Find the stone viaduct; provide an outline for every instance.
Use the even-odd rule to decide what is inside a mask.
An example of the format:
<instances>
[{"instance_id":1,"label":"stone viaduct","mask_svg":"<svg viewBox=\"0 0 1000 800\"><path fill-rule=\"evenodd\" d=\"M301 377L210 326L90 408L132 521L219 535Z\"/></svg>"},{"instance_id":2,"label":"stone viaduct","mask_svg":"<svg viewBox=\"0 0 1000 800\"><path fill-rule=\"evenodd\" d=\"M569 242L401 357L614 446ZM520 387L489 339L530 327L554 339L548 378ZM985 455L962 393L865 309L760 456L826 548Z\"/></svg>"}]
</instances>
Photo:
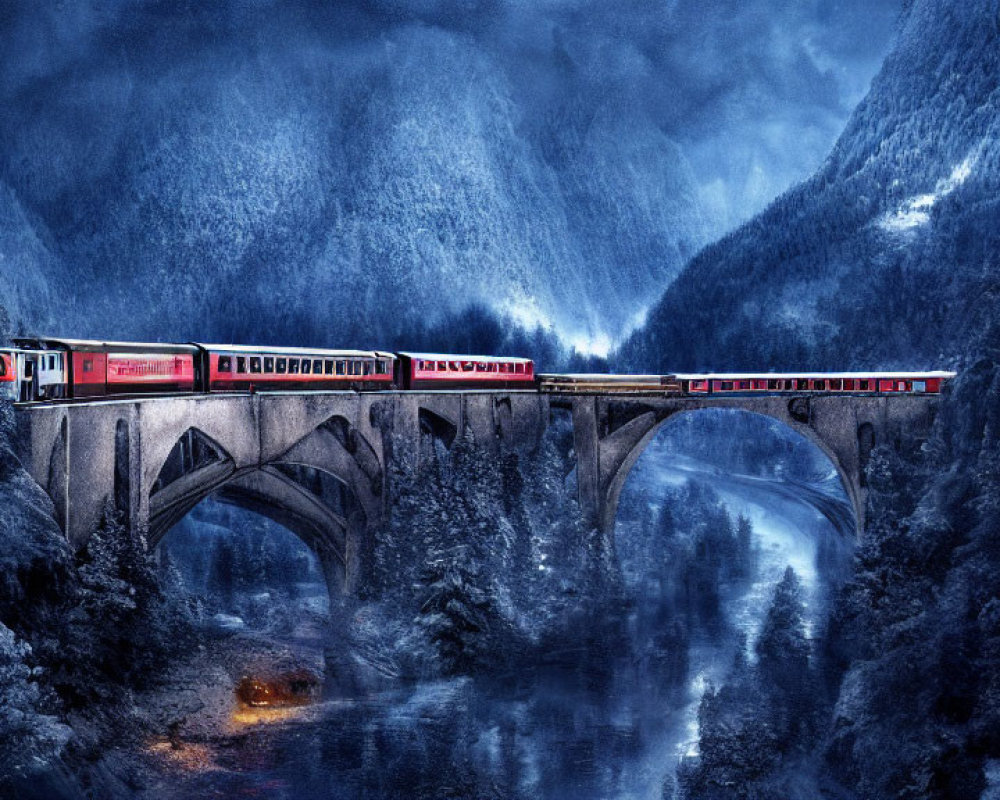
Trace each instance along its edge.
<instances>
[{"instance_id":1,"label":"stone viaduct","mask_svg":"<svg viewBox=\"0 0 1000 800\"><path fill-rule=\"evenodd\" d=\"M488 448L531 449L554 421L571 427L581 509L606 537L612 536L619 497L631 469L663 423L677 414L708 408L740 409L774 418L818 445L836 467L853 507L857 531L864 531L866 499L864 467L874 446L899 442L903 431L929 431L938 402L934 396L772 395L728 397L673 397L661 395L555 394L528 391L334 392L201 395L21 405L27 468L52 498L60 525L74 545L85 542L109 500L155 546L173 525L210 494L271 517L301 537L319 555L331 593L353 594L363 577L361 566L389 509L387 480L395 460L420 458L422 438L435 437L449 445L459 431L470 431L476 442Z\"/></svg>"}]
</instances>

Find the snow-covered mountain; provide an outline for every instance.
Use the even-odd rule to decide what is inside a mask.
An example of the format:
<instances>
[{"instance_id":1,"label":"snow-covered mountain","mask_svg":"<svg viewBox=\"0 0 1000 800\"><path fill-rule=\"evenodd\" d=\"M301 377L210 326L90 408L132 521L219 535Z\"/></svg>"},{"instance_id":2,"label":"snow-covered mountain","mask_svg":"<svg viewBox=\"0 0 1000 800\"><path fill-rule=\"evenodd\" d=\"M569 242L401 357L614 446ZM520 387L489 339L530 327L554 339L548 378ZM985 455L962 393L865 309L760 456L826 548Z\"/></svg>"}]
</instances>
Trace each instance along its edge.
<instances>
[{"instance_id":1,"label":"snow-covered mountain","mask_svg":"<svg viewBox=\"0 0 1000 800\"><path fill-rule=\"evenodd\" d=\"M379 41L304 35L288 48L274 38L249 53L237 19L220 22L206 12L167 16L184 47L172 50L170 29L147 17L93 34L121 38L122 64L110 43L65 65L51 79L31 80L2 113L3 170L10 187L0 202L31 209L24 236L31 240L35 222L52 233L44 238L62 267L51 288L55 314L74 334L106 336L259 339L379 343L404 330L479 302L529 327L543 321L586 348L605 347L711 235L689 167L679 148L640 107L611 97L566 96L532 119L500 56L464 34L416 23L392 26Z\"/></svg>"},{"instance_id":2,"label":"snow-covered mountain","mask_svg":"<svg viewBox=\"0 0 1000 800\"><path fill-rule=\"evenodd\" d=\"M838 131L882 53L899 0L776 2L768 0L600 3L589 0L525 3L520 0L346 0L339 2L223 0L209 5L162 2L11 4L0 13L0 176L7 187L0 203L20 209L9 228L54 267L26 277L23 254L4 266L15 282L50 283L48 314L63 334L389 345L474 305L491 309L528 328L541 321L586 352L605 349L641 320L661 290L699 249L813 168ZM15 326L51 330L36 296L18 291Z\"/></svg>"},{"instance_id":3,"label":"snow-covered mountain","mask_svg":"<svg viewBox=\"0 0 1000 800\"><path fill-rule=\"evenodd\" d=\"M994 320L1000 282L1000 16L994 0L914 0L905 11L896 46L823 167L812 178L785 195L749 223L699 254L666 292L643 328L622 348L629 366L646 369L818 367L941 367L972 342L980 341Z\"/></svg>"}]
</instances>

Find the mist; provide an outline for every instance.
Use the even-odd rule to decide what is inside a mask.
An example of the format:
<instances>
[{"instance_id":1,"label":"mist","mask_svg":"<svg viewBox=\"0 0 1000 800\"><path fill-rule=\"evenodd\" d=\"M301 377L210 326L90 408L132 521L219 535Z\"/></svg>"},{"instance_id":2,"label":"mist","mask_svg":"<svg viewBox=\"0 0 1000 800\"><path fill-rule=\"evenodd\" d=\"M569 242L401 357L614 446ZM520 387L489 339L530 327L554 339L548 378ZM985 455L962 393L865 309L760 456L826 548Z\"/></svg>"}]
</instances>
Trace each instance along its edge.
<instances>
[{"instance_id":1,"label":"mist","mask_svg":"<svg viewBox=\"0 0 1000 800\"><path fill-rule=\"evenodd\" d=\"M815 169L844 125L890 43L899 2L664 2L370 2L233 2L190 7L167 3L6 4L0 16L5 46L0 54L0 180L13 233L3 255L24 262L25 239L35 248L8 306L16 329L71 327L74 335L261 340L292 336L330 344L386 342L479 301L529 330L540 325L583 352L604 354L629 331L693 254ZM347 319L330 319L330 306L358 309ZM173 298L168 314L151 298ZM137 317L128 309L155 306Z\"/></svg>"}]
</instances>

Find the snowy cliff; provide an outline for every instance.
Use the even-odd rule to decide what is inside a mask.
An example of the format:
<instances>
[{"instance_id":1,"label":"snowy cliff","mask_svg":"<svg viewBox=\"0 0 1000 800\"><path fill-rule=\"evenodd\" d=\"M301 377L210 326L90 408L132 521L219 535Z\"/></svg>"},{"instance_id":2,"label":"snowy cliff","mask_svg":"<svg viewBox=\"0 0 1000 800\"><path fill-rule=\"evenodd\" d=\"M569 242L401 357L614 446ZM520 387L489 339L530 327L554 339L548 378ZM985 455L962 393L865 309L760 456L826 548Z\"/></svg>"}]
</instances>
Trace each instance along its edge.
<instances>
[{"instance_id":1,"label":"snowy cliff","mask_svg":"<svg viewBox=\"0 0 1000 800\"><path fill-rule=\"evenodd\" d=\"M996 302L1000 247L996 223L1000 193L1000 21L994 1L914 0L905 13L896 46L823 167L813 177L774 202L764 213L698 255L669 289L649 317L648 325L625 345L622 352L632 367L653 370L705 368L859 368L945 365L967 342L980 340Z\"/></svg>"}]
</instances>

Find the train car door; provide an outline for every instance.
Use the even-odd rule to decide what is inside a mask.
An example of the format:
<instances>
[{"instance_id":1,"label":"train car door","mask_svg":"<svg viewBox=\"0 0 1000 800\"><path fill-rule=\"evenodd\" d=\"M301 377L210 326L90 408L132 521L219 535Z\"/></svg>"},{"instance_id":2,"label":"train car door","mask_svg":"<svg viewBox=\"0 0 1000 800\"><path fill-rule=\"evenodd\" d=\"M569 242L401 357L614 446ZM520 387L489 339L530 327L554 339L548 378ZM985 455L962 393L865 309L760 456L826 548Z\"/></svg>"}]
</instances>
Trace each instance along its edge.
<instances>
[{"instance_id":1,"label":"train car door","mask_svg":"<svg viewBox=\"0 0 1000 800\"><path fill-rule=\"evenodd\" d=\"M17 357L17 373L19 377L19 385L18 396L19 402L30 402L38 398L38 382L36 354L27 352L18 352Z\"/></svg>"},{"instance_id":2,"label":"train car door","mask_svg":"<svg viewBox=\"0 0 1000 800\"><path fill-rule=\"evenodd\" d=\"M46 400L58 398L65 396L66 376L64 353L57 351L45 351L37 354L35 374L37 387L36 397L40 400Z\"/></svg>"}]
</instances>

